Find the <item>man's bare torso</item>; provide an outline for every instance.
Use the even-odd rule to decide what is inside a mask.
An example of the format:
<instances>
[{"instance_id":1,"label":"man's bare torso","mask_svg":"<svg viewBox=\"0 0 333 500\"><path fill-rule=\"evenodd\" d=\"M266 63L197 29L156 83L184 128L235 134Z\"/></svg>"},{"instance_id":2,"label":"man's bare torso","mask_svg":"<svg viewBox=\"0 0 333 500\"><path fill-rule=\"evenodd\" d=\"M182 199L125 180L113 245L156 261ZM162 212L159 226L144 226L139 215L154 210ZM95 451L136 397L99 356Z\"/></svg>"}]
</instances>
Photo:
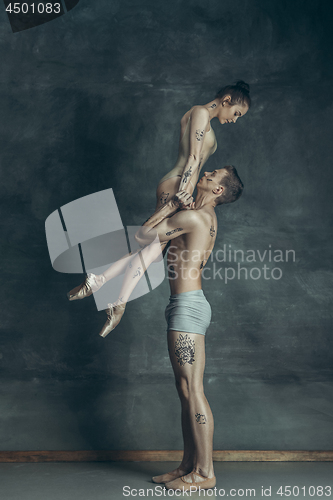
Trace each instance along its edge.
<instances>
[{"instance_id":1,"label":"man's bare torso","mask_svg":"<svg viewBox=\"0 0 333 500\"><path fill-rule=\"evenodd\" d=\"M194 290L201 289L201 278L202 270L205 265L214 246L217 232L217 219L213 208L205 206L200 209L191 211L196 213L197 221L194 228L191 232L176 237L172 240L169 248L167 257L168 271L168 276L172 295Z\"/></svg>"}]
</instances>

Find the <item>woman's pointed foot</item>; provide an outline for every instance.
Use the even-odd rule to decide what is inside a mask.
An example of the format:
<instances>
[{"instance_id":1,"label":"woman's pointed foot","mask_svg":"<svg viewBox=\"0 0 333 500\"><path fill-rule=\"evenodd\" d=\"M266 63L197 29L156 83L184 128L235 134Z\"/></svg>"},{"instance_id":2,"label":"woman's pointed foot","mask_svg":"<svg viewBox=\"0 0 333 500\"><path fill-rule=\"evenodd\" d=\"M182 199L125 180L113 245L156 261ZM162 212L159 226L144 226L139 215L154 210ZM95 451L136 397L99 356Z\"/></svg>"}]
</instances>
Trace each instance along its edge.
<instances>
[{"instance_id":1,"label":"woman's pointed foot","mask_svg":"<svg viewBox=\"0 0 333 500\"><path fill-rule=\"evenodd\" d=\"M69 292L67 294L68 299L71 301L82 299L89 296L93 293L97 291L105 284L106 280L103 274L98 276L91 273L89 273L84 282L80 285L73 289Z\"/></svg>"},{"instance_id":2,"label":"woman's pointed foot","mask_svg":"<svg viewBox=\"0 0 333 500\"><path fill-rule=\"evenodd\" d=\"M119 323L124 313L126 305L126 303L119 302L119 303L112 304L108 304L108 308L106 311L108 319L99 334L101 337L105 338Z\"/></svg>"}]
</instances>

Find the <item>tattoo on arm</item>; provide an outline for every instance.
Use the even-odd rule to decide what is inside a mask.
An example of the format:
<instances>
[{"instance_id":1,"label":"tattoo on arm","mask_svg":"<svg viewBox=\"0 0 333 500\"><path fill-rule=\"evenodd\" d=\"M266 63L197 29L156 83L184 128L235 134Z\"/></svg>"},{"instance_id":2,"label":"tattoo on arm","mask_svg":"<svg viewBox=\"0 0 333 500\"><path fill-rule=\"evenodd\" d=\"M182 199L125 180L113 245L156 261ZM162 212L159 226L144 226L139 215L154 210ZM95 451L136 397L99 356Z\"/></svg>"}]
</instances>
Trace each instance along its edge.
<instances>
[{"instance_id":1,"label":"tattoo on arm","mask_svg":"<svg viewBox=\"0 0 333 500\"><path fill-rule=\"evenodd\" d=\"M134 278L141 275L141 267L138 267L138 268L133 276L133 278Z\"/></svg>"},{"instance_id":2,"label":"tattoo on arm","mask_svg":"<svg viewBox=\"0 0 333 500\"><path fill-rule=\"evenodd\" d=\"M188 170L184 173L184 178L182 180L182 184L186 184L189 177L191 177L192 173L192 166L190 166Z\"/></svg>"},{"instance_id":3,"label":"tattoo on arm","mask_svg":"<svg viewBox=\"0 0 333 500\"><path fill-rule=\"evenodd\" d=\"M167 201L169 194L170 193L166 193L162 192L160 199L161 204L165 204Z\"/></svg>"},{"instance_id":4,"label":"tattoo on arm","mask_svg":"<svg viewBox=\"0 0 333 500\"><path fill-rule=\"evenodd\" d=\"M210 236L213 237L215 236L215 230L213 224L210 228Z\"/></svg>"},{"instance_id":5,"label":"tattoo on arm","mask_svg":"<svg viewBox=\"0 0 333 500\"><path fill-rule=\"evenodd\" d=\"M202 424L206 424L207 420L206 416L204 414L196 413L195 415L196 421L197 423Z\"/></svg>"},{"instance_id":6,"label":"tattoo on arm","mask_svg":"<svg viewBox=\"0 0 333 500\"><path fill-rule=\"evenodd\" d=\"M177 228L175 229L170 231L166 233L167 236L171 235L175 233L183 230L183 228Z\"/></svg>"},{"instance_id":7,"label":"tattoo on arm","mask_svg":"<svg viewBox=\"0 0 333 500\"><path fill-rule=\"evenodd\" d=\"M178 339L175 342L175 354L178 362L182 367L187 363L192 365L195 360L194 355L195 357L195 343L193 339L192 341L187 334L184 335L180 334Z\"/></svg>"},{"instance_id":8,"label":"tattoo on arm","mask_svg":"<svg viewBox=\"0 0 333 500\"><path fill-rule=\"evenodd\" d=\"M204 265L204 261L202 261L200 266L200 270L203 269Z\"/></svg>"},{"instance_id":9,"label":"tattoo on arm","mask_svg":"<svg viewBox=\"0 0 333 500\"><path fill-rule=\"evenodd\" d=\"M203 138L204 136L204 130L197 129L196 132L196 138L199 143Z\"/></svg>"}]
</instances>

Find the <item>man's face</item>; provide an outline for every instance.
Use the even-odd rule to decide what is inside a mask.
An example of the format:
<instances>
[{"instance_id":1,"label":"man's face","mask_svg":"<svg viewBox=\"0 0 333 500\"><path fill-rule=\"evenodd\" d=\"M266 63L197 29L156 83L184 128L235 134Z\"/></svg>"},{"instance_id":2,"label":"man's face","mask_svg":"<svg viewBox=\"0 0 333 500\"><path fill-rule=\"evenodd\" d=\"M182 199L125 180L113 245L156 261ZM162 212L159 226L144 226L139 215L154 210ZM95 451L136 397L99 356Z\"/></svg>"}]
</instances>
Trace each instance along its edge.
<instances>
[{"instance_id":1,"label":"man's face","mask_svg":"<svg viewBox=\"0 0 333 500\"><path fill-rule=\"evenodd\" d=\"M212 172L205 172L203 177L200 179L198 184L201 188L210 190L211 191L217 188L222 185L224 177L227 175L227 171L223 168L221 169L215 170Z\"/></svg>"}]
</instances>

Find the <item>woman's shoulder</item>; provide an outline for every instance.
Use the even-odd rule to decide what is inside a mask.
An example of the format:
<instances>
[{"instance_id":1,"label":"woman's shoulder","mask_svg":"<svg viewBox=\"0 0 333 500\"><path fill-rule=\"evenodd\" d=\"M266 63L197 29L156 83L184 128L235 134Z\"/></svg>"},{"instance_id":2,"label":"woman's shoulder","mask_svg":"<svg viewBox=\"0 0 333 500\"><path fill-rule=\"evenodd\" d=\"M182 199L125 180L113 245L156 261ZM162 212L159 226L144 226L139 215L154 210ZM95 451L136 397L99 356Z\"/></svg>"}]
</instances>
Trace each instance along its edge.
<instances>
[{"instance_id":1,"label":"woman's shoulder","mask_svg":"<svg viewBox=\"0 0 333 500\"><path fill-rule=\"evenodd\" d=\"M197 117L209 120L209 112L205 106L199 105L195 105L189 110L185 113L181 119L181 123L187 123L187 122L190 117L193 118Z\"/></svg>"}]
</instances>

